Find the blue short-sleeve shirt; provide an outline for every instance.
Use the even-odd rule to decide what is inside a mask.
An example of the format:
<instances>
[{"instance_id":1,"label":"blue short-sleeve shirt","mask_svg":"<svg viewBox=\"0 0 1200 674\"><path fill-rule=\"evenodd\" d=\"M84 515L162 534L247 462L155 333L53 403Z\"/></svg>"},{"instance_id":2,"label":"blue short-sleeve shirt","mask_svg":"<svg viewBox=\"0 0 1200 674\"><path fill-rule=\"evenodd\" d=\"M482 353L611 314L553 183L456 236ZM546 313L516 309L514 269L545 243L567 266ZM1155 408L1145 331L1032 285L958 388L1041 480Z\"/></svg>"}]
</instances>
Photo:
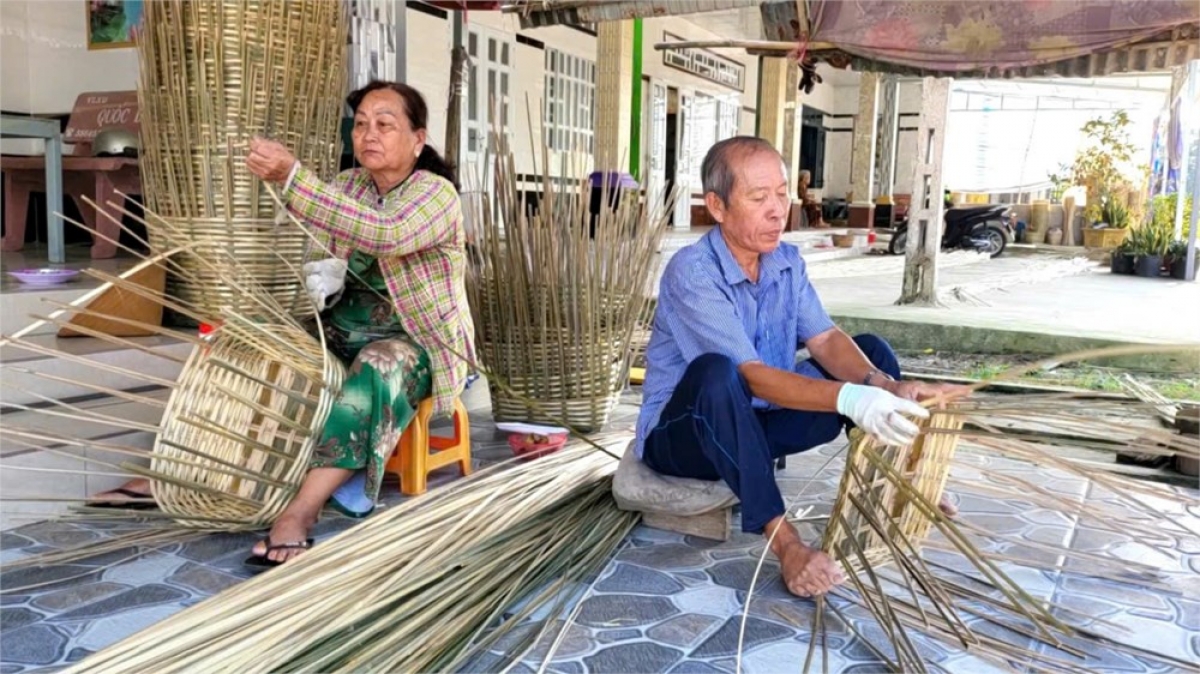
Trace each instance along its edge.
<instances>
[{"instance_id":1,"label":"blue short-sleeve shirt","mask_svg":"<svg viewBox=\"0 0 1200 674\"><path fill-rule=\"evenodd\" d=\"M777 368L793 371L797 348L810 339L834 326L807 277L805 265L797 247L784 242L774 251L761 257L758 283L752 283L738 265L717 227L696 242L680 250L668 263L662 277L651 337L646 352L647 369L643 389L643 401L638 419L635 451L640 458L646 437L659 422L660 413L692 360L708 352L729 356L737 365L756 360ZM766 401L754 399L753 406L765 409L771 407Z\"/></svg>"}]
</instances>

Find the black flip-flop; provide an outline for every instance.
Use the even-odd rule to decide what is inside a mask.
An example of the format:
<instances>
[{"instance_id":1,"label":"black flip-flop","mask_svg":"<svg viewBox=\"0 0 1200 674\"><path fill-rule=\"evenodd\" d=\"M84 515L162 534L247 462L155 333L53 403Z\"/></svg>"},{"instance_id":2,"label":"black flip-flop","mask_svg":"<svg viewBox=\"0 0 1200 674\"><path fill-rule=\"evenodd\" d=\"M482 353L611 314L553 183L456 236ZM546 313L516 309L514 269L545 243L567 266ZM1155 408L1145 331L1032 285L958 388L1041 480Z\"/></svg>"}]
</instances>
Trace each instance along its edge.
<instances>
[{"instance_id":1,"label":"black flip-flop","mask_svg":"<svg viewBox=\"0 0 1200 674\"><path fill-rule=\"evenodd\" d=\"M137 500L125 501L87 501L84 505L90 508L122 509L129 510L150 510L159 508L156 502L143 500L151 498L151 494L142 493L124 488L116 488L101 493L112 494L118 494Z\"/></svg>"},{"instance_id":2,"label":"black flip-flop","mask_svg":"<svg viewBox=\"0 0 1200 674\"><path fill-rule=\"evenodd\" d=\"M305 542L301 543L296 542L283 544L273 544L269 536L260 541L266 544L265 552L261 555L257 555L253 554L244 561L244 565L253 567L264 568L273 568L286 563L286 560L282 562L269 559L270 552L277 550L289 550L293 549L304 550L310 549L314 543L314 539L308 538Z\"/></svg>"}]
</instances>

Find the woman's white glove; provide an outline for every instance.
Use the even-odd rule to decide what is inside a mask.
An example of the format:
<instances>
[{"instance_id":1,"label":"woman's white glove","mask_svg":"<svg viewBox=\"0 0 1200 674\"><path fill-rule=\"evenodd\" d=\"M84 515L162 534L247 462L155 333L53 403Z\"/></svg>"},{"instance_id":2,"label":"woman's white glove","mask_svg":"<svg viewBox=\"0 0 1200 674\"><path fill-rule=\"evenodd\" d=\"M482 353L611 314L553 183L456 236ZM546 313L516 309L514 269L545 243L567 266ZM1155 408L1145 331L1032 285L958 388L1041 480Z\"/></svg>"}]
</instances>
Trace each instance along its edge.
<instances>
[{"instance_id":1,"label":"woman's white glove","mask_svg":"<svg viewBox=\"0 0 1200 674\"><path fill-rule=\"evenodd\" d=\"M891 445L907 445L912 443L919 431L918 427L903 415L911 415L923 419L929 417L929 412L923 407L915 402L898 397L880 388L847 383L843 385L839 393L837 403L837 411L850 419L864 431Z\"/></svg>"},{"instance_id":2,"label":"woman's white glove","mask_svg":"<svg viewBox=\"0 0 1200 674\"><path fill-rule=\"evenodd\" d=\"M326 301L342 290L348 265L346 261L336 258L331 258L305 263L302 268L305 278L305 286L310 297L316 306L318 311L322 311L327 308Z\"/></svg>"}]
</instances>

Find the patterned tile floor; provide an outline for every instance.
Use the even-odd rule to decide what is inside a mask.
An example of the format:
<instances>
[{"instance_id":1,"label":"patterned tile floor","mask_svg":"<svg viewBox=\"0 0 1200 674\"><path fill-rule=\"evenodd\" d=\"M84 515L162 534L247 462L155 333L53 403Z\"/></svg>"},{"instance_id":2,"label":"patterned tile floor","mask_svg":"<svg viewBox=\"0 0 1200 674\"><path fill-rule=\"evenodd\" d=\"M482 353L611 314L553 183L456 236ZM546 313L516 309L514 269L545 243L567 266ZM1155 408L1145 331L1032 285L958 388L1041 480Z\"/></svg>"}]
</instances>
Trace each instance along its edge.
<instances>
[{"instance_id":1,"label":"patterned tile floor","mask_svg":"<svg viewBox=\"0 0 1200 674\"><path fill-rule=\"evenodd\" d=\"M724 544L638 527L592 584L576 589L584 598L575 619L551 657L549 670L566 674L618 672L730 672L735 670L739 626L750 580L764 545L759 537L736 533ZM257 534L224 534L168 545L134 559L122 552L71 564L51 565L6 572L0 580L0 674L55 670L242 581L251 574L241 564ZM1087 505L1102 497L1087 480L1015 461L966 455L954 475L963 486L955 488L964 521L1010 537L993 548L1012 557L1046 555L1038 543L1068 544L1074 549L1119 559L1146 559L1194 584L1200 571L1200 540L1172 553L1150 553L1121 533L1086 527L1058 513L1033 508L1017 500L996 500L986 487L1021 478ZM1162 653L1193 660L1200 657L1200 602L1094 579L1085 565L1062 574L1017 570L1027 591L1108 622L1100 630L1130 629L1125 638ZM776 563L768 557L749 607L741 666L745 672L800 671L808 649L813 603L789 596L778 579ZM796 496L797 505L813 504L812 517L828 513L841 469L836 444L792 459L778 477L786 495ZM0 559L6 560L98 540L115 532L113 523L56 523L32 524L0 535ZM854 674L883 671L866 644L841 623L831 621L828 632L828 672ZM491 425L485 386L475 385L464 400L471 411L475 461L485 464L509 457L509 450ZM928 660L947 672L999 671L974 657L919 636L915 639ZM1150 672L1171 671L1153 663L1094 651L1079 665L1089 671ZM639 396L628 393L614 415L613 430L631 429ZM314 532L319 541L355 523L330 511ZM539 643L513 671L536 671L550 649L550 643ZM494 671L510 642L500 642L498 650L471 663L470 671ZM861 610L850 608L846 615L868 638L880 632ZM957 556L932 550L926 556L954 567ZM1181 513L1197 531L1200 518ZM435 478L434 485L455 479L450 473ZM812 537L817 525L806 524Z\"/></svg>"}]
</instances>

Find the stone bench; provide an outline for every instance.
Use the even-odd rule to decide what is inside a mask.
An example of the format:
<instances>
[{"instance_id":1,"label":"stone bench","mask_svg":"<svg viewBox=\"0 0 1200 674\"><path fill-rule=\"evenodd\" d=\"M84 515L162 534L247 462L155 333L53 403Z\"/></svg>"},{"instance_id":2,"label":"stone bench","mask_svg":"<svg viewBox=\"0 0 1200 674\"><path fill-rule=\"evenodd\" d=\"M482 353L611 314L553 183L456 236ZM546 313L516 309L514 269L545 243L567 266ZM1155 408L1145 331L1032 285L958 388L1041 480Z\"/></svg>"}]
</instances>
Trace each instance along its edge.
<instances>
[{"instance_id":1,"label":"stone bench","mask_svg":"<svg viewBox=\"0 0 1200 674\"><path fill-rule=\"evenodd\" d=\"M728 540L732 518L732 507L738 503L738 499L723 481L708 481L661 475L650 468L634 455L632 441L621 458L613 480L613 494L619 508L626 511L641 512L646 526L721 541Z\"/></svg>"}]
</instances>

